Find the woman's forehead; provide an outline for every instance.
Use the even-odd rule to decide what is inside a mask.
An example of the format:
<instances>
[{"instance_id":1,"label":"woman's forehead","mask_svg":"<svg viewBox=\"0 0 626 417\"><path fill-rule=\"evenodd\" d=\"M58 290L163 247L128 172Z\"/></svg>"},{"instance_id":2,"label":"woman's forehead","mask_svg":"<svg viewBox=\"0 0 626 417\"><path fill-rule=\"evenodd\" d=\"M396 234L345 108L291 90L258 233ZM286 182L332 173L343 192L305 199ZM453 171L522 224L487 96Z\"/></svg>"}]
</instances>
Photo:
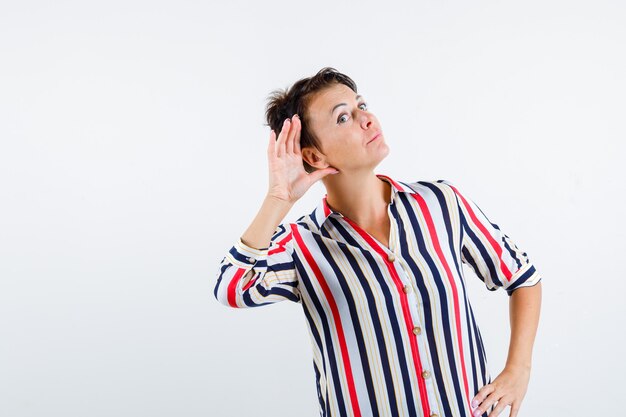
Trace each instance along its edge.
<instances>
[{"instance_id":1,"label":"woman's forehead","mask_svg":"<svg viewBox=\"0 0 626 417\"><path fill-rule=\"evenodd\" d=\"M360 97L350 88L343 84L339 84L327 88L315 94L309 103L308 109L310 118L318 121L322 121L331 119L335 110L342 104L347 104Z\"/></svg>"}]
</instances>

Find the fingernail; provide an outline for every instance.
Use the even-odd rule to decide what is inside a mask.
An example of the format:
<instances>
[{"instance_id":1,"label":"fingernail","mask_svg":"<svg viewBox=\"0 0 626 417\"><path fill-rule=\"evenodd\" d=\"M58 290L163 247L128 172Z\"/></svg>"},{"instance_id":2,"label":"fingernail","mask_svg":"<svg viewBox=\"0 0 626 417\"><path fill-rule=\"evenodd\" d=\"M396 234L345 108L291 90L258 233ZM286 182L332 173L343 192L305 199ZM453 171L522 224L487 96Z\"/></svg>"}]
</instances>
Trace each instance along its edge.
<instances>
[{"instance_id":1,"label":"fingernail","mask_svg":"<svg viewBox=\"0 0 626 417\"><path fill-rule=\"evenodd\" d=\"M478 403L477 400L472 400L472 403L471 404L473 408L477 407Z\"/></svg>"},{"instance_id":2,"label":"fingernail","mask_svg":"<svg viewBox=\"0 0 626 417\"><path fill-rule=\"evenodd\" d=\"M481 413L479 409L476 409L473 414L476 417L480 417Z\"/></svg>"},{"instance_id":3,"label":"fingernail","mask_svg":"<svg viewBox=\"0 0 626 417\"><path fill-rule=\"evenodd\" d=\"M292 117L298 118L299 117L298 114L294 114L294 116Z\"/></svg>"}]
</instances>

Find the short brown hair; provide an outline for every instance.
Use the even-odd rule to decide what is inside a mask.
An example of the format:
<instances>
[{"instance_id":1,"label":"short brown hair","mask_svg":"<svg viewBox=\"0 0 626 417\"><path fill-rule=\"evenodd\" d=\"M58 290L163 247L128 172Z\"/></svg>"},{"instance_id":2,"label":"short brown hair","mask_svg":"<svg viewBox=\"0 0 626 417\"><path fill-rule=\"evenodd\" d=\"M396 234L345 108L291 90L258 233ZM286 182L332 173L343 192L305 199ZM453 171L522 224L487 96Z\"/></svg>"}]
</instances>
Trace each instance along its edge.
<instances>
[{"instance_id":1,"label":"short brown hair","mask_svg":"<svg viewBox=\"0 0 626 417\"><path fill-rule=\"evenodd\" d=\"M301 122L300 143L300 148L311 147L320 150L319 141L307 126L309 121L307 112L310 101L315 94L333 85L341 83L347 86L357 93L356 83L348 76L331 67L324 67L313 76L301 79L294 83L290 88L283 90L279 89L271 92L268 98L265 114L266 124L276 133L276 139L281 132L284 120L298 114ZM309 173L317 170L303 160L304 169Z\"/></svg>"}]
</instances>

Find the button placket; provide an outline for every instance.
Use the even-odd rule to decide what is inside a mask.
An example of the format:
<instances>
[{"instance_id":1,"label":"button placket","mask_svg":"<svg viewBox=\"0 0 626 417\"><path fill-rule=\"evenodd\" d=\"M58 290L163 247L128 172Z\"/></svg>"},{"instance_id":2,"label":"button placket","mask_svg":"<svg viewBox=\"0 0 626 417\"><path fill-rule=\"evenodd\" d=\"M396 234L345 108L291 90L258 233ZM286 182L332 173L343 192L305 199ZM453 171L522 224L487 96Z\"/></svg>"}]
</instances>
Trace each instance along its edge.
<instances>
[{"instance_id":1,"label":"button placket","mask_svg":"<svg viewBox=\"0 0 626 417\"><path fill-rule=\"evenodd\" d=\"M434 384L434 378L430 370L422 368L421 378L424 380L426 391L427 389L427 397L429 400L431 410L435 410L437 408L437 404L434 400L437 394L436 395ZM414 327L413 333L417 334L421 334L421 327ZM428 360L428 356L423 357L426 359L422 364L430 364L430 361ZM423 343L419 343L419 337L418 340L418 344L420 345L420 349L424 349L426 348ZM434 412L431 415L431 417L435 417L439 415Z\"/></svg>"},{"instance_id":2,"label":"button placket","mask_svg":"<svg viewBox=\"0 0 626 417\"><path fill-rule=\"evenodd\" d=\"M434 377L431 375L425 380L428 397L429 399L432 398L434 399L436 394L434 384L435 384ZM438 408L438 405L434 400L433 403L429 405L432 411L431 417L435 417L439 415L435 412Z\"/></svg>"},{"instance_id":3,"label":"button placket","mask_svg":"<svg viewBox=\"0 0 626 417\"><path fill-rule=\"evenodd\" d=\"M423 364L429 366L431 363L426 340L422 335L421 321L417 309L419 305L419 296L413 287L410 271L404 263L402 258L397 256L391 251L387 256L387 260L396 266L396 270L404 285L402 289L407 298L411 301L415 296L415 302L410 302L409 305L413 318L413 327L412 331L418 343L418 348L420 352L426 352ZM426 389L428 394L429 402L436 398L437 393L435 391L433 376L429 369L423 369L421 377L424 380ZM433 402L430 406L431 410L437 410L437 403ZM439 414L433 411L429 417L439 417ZM390 248L392 244L390 240ZM397 267L399 264L400 268Z\"/></svg>"},{"instance_id":4,"label":"button placket","mask_svg":"<svg viewBox=\"0 0 626 417\"><path fill-rule=\"evenodd\" d=\"M423 332L423 328L421 322L421 316L417 310L418 308L418 302L410 303L410 308L413 319L413 327L412 332L418 344L418 348L420 352L426 352L422 357L422 373L420 376L424 382L427 392L431 410L437 410L438 404L432 400L436 398L437 393L435 391L435 382L431 369L431 360L427 344L427 340ZM434 411L430 416L439 416ZM415 296L418 298L416 293Z\"/></svg>"},{"instance_id":5,"label":"button placket","mask_svg":"<svg viewBox=\"0 0 626 417\"><path fill-rule=\"evenodd\" d=\"M404 260L400 257L393 254L393 258L395 262L394 264L396 267L396 271L401 278L404 285L404 287L410 287L410 289L404 291L408 293L413 291L413 287L411 282L410 275L407 271ZM388 257L389 260L389 254Z\"/></svg>"},{"instance_id":6,"label":"button placket","mask_svg":"<svg viewBox=\"0 0 626 417\"><path fill-rule=\"evenodd\" d=\"M395 262L395 266L400 265L400 269L396 267L396 271L402 279L402 283L404 284L402 288L403 292L408 295L413 292L413 287L410 280L405 272L405 268L402 262L401 263L401 258L398 257L392 252L387 254L387 258L389 262Z\"/></svg>"},{"instance_id":7,"label":"button placket","mask_svg":"<svg viewBox=\"0 0 626 417\"><path fill-rule=\"evenodd\" d=\"M396 270L404 285L402 289L407 298L413 298L413 288L409 274L401 258L397 257L392 251L387 256L387 260L392 263L395 262ZM420 319L420 315L416 314L416 305L419 303L409 303L409 307L412 311L414 327L413 327L412 331L417 340L419 352L427 352L426 341L421 338L422 330ZM436 394L434 391L434 382L432 376L431 371L427 369L423 369L421 377L424 380L429 400L436 398ZM430 364L428 352L424 357L426 360L424 363ZM431 409L435 409L438 405L435 403L430 404ZM430 417L438 417L438 413L432 413ZM396 268L398 264L401 268ZM415 296L418 299L417 293Z\"/></svg>"},{"instance_id":8,"label":"button placket","mask_svg":"<svg viewBox=\"0 0 626 417\"><path fill-rule=\"evenodd\" d=\"M424 382L425 388L427 392L427 397L429 404L431 410L437 410L438 404L436 400L437 396L434 385L435 384L434 377L430 369L424 369L424 365L425 366L429 367L431 363L430 358L428 354L422 356L422 372L420 377ZM418 348L421 352L425 352L426 348L426 343L421 343L422 336L418 337L422 332L421 327L417 326L413 328L413 332L416 336L418 344ZM437 416L437 414L433 412L431 415Z\"/></svg>"}]
</instances>

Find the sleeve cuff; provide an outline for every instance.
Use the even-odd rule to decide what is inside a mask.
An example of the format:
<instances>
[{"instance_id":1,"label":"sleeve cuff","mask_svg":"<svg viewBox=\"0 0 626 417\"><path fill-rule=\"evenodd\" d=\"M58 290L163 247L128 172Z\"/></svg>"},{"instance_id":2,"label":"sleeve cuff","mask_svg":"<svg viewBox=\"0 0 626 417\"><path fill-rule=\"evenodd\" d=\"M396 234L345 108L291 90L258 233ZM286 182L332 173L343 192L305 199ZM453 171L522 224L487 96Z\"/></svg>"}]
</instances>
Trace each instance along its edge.
<instances>
[{"instance_id":1,"label":"sleeve cuff","mask_svg":"<svg viewBox=\"0 0 626 417\"><path fill-rule=\"evenodd\" d=\"M527 281L523 284L515 287L515 288L506 290L508 296L512 296L514 292L518 289L522 288L531 287L535 286L542 281L542 278L538 273L534 280L531 280Z\"/></svg>"},{"instance_id":2,"label":"sleeve cuff","mask_svg":"<svg viewBox=\"0 0 626 417\"><path fill-rule=\"evenodd\" d=\"M258 249L246 245L242 240L240 236L233 247L235 253L232 254L236 261L246 265L254 265L259 261L266 258L268 251L269 247Z\"/></svg>"}]
</instances>

